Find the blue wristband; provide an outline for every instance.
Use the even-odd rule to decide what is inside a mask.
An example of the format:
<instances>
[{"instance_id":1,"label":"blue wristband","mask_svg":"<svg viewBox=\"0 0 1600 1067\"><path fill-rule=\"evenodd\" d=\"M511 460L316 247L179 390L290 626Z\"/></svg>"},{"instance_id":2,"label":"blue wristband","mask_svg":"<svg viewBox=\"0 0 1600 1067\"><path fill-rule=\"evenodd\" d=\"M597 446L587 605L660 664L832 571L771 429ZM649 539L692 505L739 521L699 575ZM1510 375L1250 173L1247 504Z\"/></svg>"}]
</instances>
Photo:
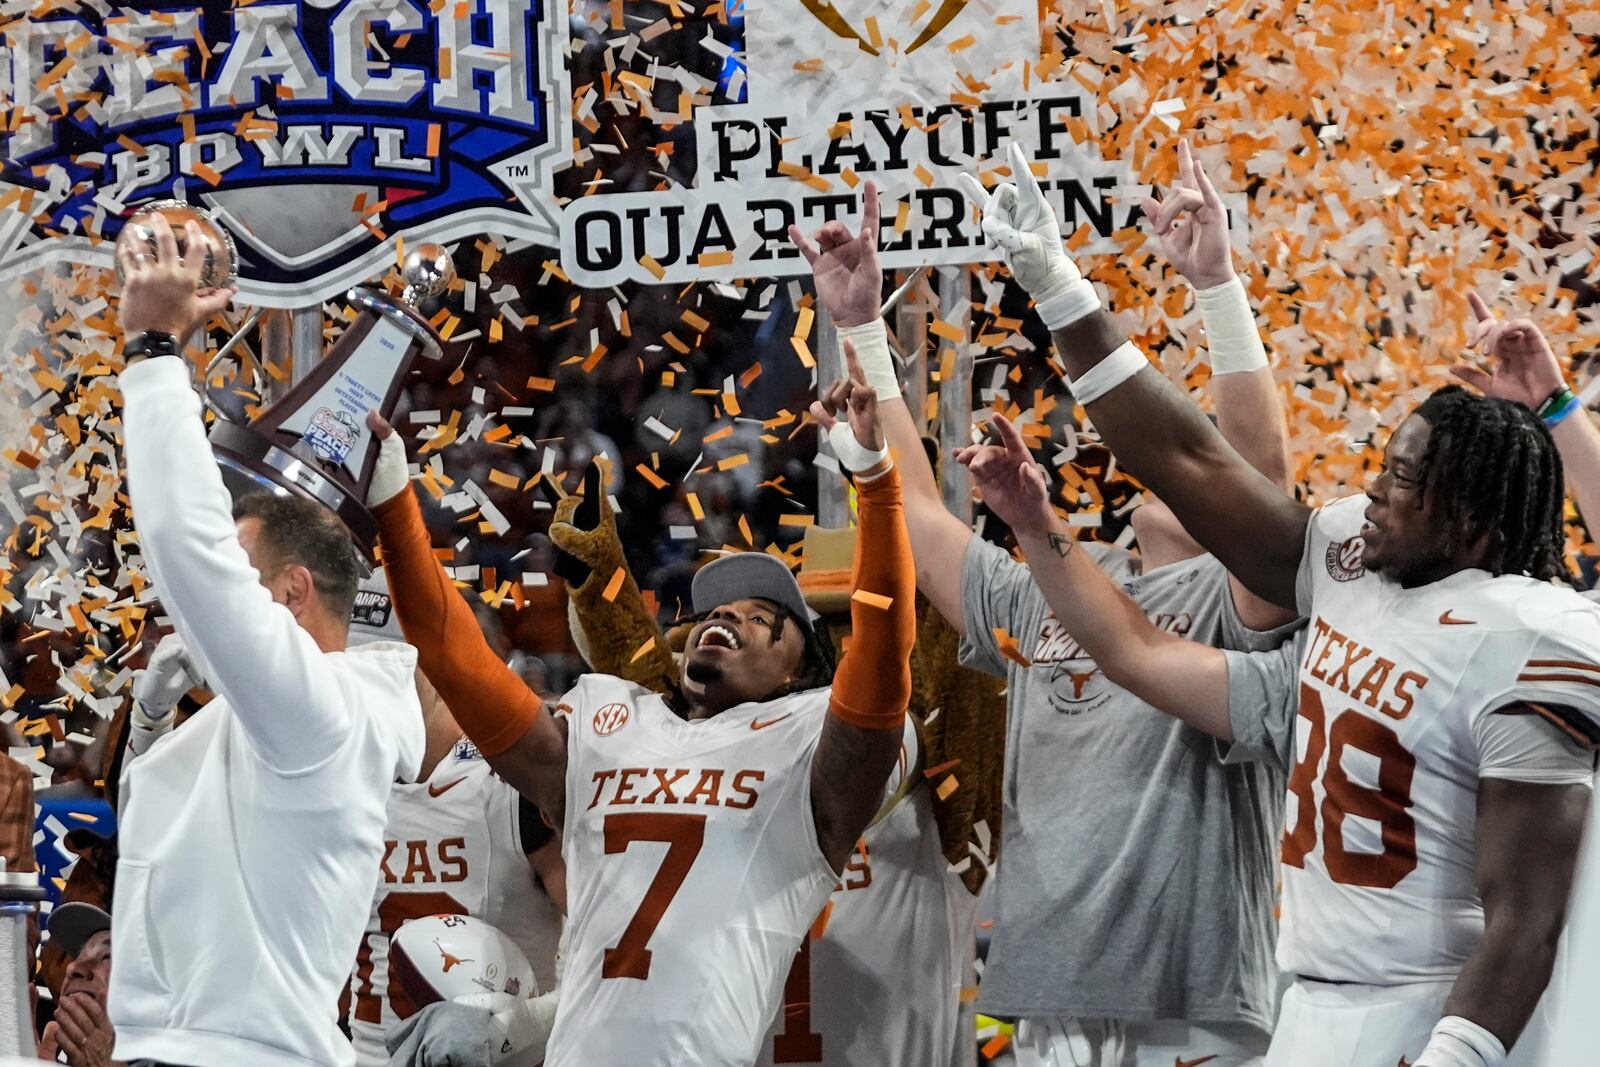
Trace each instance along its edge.
<instances>
[{"instance_id":1,"label":"blue wristband","mask_svg":"<svg viewBox=\"0 0 1600 1067\"><path fill-rule=\"evenodd\" d=\"M1543 421L1547 427L1552 429L1582 407L1581 403L1576 396L1571 396L1568 400L1555 410L1543 417Z\"/></svg>"}]
</instances>

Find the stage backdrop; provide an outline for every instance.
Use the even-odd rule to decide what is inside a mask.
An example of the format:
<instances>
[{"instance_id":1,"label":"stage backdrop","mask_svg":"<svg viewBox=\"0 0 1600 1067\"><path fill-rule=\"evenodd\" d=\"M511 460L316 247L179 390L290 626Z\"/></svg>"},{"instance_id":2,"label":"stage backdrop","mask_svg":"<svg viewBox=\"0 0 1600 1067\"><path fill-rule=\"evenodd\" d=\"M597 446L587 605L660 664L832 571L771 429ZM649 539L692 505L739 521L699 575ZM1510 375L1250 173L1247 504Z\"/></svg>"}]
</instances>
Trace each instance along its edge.
<instances>
[{"instance_id":1,"label":"stage backdrop","mask_svg":"<svg viewBox=\"0 0 1600 1067\"><path fill-rule=\"evenodd\" d=\"M60 259L110 265L110 243L129 209L154 198L183 197L217 211L240 245L242 302L268 307L315 304L382 269L394 256L394 237L444 241L488 231L552 243L556 236L549 175L567 149L566 4L540 0L329 0L250 4L205 0L187 5L44 5L0 11L0 91L6 103L0 137L0 273L15 273Z\"/></svg>"},{"instance_id":2,"label":"stage backdrop","mask_svg":"<svg viewBox=\"0 0 1600 1067\"><path fill-rule=\"evenodd\" d=\"M977 169L1006 178L1005 147L1014 140L1025 147L1069 231L1082 222L1091 226L1089 247L1108 251L1110 234L1127 224L1136 197L1116 197L1127 169L1101 159L1094 145L1102 107L1077 79L1062 79L1062 53L1044 53L1036 0L749 0L743 6L746 50L742 56L708 37L705 47L724 50L730 62L722 84L733 103L693 108L694 182L646 192L608 192L604 183L563 207L562 266L581 285L800 274L805 264L784 233L793 222L810 232L832 218L856 215L862 182L875 178L883 201L882 260L889 268L990 259L955 177ZM648 98L663 77L633 82L632 92Z\"/></svg>"}]
</instances>

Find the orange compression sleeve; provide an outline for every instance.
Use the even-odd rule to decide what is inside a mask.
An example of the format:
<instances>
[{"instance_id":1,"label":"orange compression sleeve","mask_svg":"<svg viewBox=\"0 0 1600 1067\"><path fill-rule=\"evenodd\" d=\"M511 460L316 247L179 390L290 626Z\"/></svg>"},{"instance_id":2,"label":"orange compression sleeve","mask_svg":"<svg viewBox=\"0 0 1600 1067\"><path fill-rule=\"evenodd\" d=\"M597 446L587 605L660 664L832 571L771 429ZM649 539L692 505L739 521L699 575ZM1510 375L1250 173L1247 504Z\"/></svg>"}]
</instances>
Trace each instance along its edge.
<instances>
[{"instance_id":1,"label":"orange compression sleeve","mask_svg":"<svg viewBox=\"0 0 1600 1067\"><path fill-rule=\"evenodd\" d=\"M899 471L894 468L870 481L858 481L859 524L851 606L852 634L849 647L836 672L829 712L860 729L901 730L911 693L910 655L915 636L915 572L909 536L905 526Z\"/></svg>"},{"instance_id":2,"label":"orange compression sleeve","mask_svg":"<svg viewBox=\"0 0 1600 1067\"><path fill-rule=\"evenodd\" d=\"M436 558L413 491L409 488L375 509L391 596L406 639L418 649L420 667L465 732L487 758L501 754L522 737L541 711L542 702L509 667L497 658L484 637L473 613Z\"/></svg>"}]
</instances>

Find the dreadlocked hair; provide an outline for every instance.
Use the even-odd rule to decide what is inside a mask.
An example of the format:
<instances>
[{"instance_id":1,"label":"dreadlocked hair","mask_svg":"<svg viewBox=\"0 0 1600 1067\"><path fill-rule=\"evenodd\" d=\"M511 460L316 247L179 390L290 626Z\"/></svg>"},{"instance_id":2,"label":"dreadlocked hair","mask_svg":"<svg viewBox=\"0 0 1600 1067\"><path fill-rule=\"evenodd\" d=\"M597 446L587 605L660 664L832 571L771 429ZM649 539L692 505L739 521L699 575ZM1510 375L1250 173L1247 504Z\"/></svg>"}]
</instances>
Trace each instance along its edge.
<instances>
[{"instance_id":1,"label":"dreadlocked hair","mask_svg":"<svg viewBox=\"0 0 1600 1067\"><path fill-rule=\"evenodd\" d=\"M1521 574L1543 581L1558 577L1570 584L1573 580L1565 561L1563 520L1564 486L1562 462L1549 430L1528 408L1510 401L1477 395L1452 384L1436 391L1414 412L1430 425L1430 434L1417 479L1422 493L1442 510L1452 549L1459 552L1484 535L1488 535L1488 553L1483 566L1493 574Z\"/></svg>"},{"instance_id":2,"label":"dreadlocked hair","mask_svg":"<svg viewBox=\"0 0 1600 1067\"><path fill-rule=\"evenodd\" d=\"M836 667L833 646L821 619L816 620L808 629L787 609L782 608L773 628L773 641L781 640L784 627L792 621L801 626L804 643L800 668L795 678L770 698L774 699L794 693L828 686L832 684Z\"/></svg>"}]
</instances>

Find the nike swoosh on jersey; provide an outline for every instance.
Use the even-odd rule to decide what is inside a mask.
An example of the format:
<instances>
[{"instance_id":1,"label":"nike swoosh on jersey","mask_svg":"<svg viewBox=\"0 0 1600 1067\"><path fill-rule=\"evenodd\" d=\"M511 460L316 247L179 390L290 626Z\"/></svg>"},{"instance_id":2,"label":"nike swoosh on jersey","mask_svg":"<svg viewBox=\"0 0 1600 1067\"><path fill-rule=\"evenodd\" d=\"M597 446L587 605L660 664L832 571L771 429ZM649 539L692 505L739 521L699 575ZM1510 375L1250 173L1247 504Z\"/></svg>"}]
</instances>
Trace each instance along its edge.
<instances>
[{"instance_id":1,"label":"nike swoosh on jersey","mask_svg":"<svg viewBox=\"0 0 1600 1067\"><path fill-rule=\"evenodd\" d=\"M1441 625L1475 625L1477 620L1468 620L1457 618L1452 615L1452 611L1448 609L1440 615L1438 620Z\"/></svg>"},{"instance_id":2,"label":"nike swoosh on jersey","mask_svg":"<svg viewBox=\"0 0 1600 1067\"><path fill-rule=\"evenodd\" d=\"M466 780L466 776L464 776L440 786L428 785L428 792L431 797L436 798L441 796L448 791Z\"/></svg>"},{"instance_id":3,"label":"nike swoosh on jersey","mask_svg":"<svg viewBox=\"0 0 1600 1067\"><path fill-rule=\"evenodd\" d=\"M1190 1060L1185 1060L1180 1057L1175 1057L1175 1067L1199 1067L1218 1058L1217 1054L1214 1054Z\"/></svg>"},{"instance_id":4,"label":"nike swoosh on jersey","mask_svg":"<svg viewBox=\"0 0 1600 1067\"><path fill-rule=\"evenodd\" d=\"M794 713L789 713L764 722L758 719L752 720L751 725L752 730L762 730L786 719Z\"/></svg>"}]
</instances>

